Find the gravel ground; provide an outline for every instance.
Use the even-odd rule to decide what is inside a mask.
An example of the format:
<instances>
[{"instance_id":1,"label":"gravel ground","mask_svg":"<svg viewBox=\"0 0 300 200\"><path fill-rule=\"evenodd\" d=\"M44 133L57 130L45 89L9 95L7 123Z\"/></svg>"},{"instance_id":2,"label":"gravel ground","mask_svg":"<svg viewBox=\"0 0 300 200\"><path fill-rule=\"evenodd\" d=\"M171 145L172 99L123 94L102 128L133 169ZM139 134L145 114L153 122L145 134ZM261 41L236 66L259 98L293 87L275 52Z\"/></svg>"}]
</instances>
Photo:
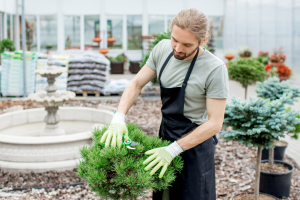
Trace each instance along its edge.
<instances>
[{"instance_id":1,"label":"gravel ground","mask_svg":"<svg viewBox=\"0 0 300 200\"><path fill-rule=\"evenodd\" d=\"M216 179L217 199L222 200L229 199L235 195L244 192L253 192L254 188L254 178L255 172L253 168L255 161L256 153L256 149L252 147L246 147L235 142L226 142L220 137L220 141L216 148L216 155L215 159L216 169ZM161 118L160 109L161 105L160 101L155 101L139 99L133 105L126 117L128 121L139 124L146 133L150 135L157 135ZM1 199L35 199L33 200L42 199L101 199L86 185L80 185L82 186L68 187L64 189L57 188L51 189L29 190L21 192L10 192L14 195L23 195L21 196L2 197ZM293 160L285 156L284 160L294 165L295 167L292 178L291 194L289 198L284 198L291 200L300 200L300 169ZM99 101L69 101L64 104L64 106L79 106L92 107L96 108L99 103L106 105L117 107L118 103L118 100L103 100ZM36 107L41 107L33 102L21 102L0 102L0 113L6 108L15 105L23 105L25 109ZM151 190L146 197L138 198L146 200L151 199ZM55 177L50 177L51 181L56 183L60 181L54 181ZM0 197L8 193L4 193L0 191ZM0 184L3 179L0 175ZM52 173L55 174L59 177L58 172ZM10 177L17 177L9 174ZM64 181L68 179L66 175ZM75 176L71 176L74 180ZM31 182L30 178L27 182ZM7 180L5 186L8 184ZM42 175L37 175L38 177Z\"/></svg>"}]
</instances>

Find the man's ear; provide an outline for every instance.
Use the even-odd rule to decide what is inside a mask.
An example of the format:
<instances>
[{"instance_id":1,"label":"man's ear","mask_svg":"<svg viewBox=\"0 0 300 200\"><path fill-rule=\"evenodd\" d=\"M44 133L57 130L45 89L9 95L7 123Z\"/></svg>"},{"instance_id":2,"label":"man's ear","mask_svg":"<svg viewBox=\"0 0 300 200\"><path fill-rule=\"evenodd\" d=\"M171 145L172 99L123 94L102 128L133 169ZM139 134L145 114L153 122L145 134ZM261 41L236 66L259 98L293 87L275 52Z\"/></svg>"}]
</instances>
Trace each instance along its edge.
<instances>
[{"instance_id":1,"label":"man's ear","mask_svg":"<svg viewBox=\"0 0 300 200\"><path fill-rule=\"evenodd\" d=\"M207 35L203 40L200 45L201 46L207 41L208 37Z\"/></svg>"}]
</instances>

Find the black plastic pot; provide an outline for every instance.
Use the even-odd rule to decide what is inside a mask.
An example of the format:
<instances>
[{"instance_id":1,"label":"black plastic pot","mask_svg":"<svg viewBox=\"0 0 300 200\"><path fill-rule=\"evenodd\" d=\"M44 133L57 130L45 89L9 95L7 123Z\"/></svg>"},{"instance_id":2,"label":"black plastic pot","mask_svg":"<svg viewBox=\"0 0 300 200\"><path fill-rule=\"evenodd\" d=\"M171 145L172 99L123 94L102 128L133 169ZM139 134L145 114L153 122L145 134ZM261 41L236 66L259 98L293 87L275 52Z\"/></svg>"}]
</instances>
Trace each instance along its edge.
<instances>
[{"instance_id":1,"label":"black plastic pot","mask_svg":"<svg viewBox=\"0 0 300 200\"><path fill-rule=\"evenodd\" d=\"M231 198L231 200L232 200L236 197L243 194L254 194L254 192L248 192L244 193L238 194ZM272 195L260 192L260 194L263 194L274 198L274 200L280 200L274 196L272 196Z\"/></svg>"},{"instance_id":2,"label":"black plastic pot","mask_svg":"<svg viewBox=\"0 0 300 200\"><path fill-rule=\"evenodd\" d=\"M122 61L112 61L111 64L111 74L124 74L124 62Z\"/></svg>"},{"instance_id":3,"label":"black plastic pot","mask_svg":"<svg viewBox=\"0 0 300 200\"><path fill-rule=\"evenodd\" d=\"M279 198L285 197L289 197L290 195L290 190L292 175L293 170L294 172L294 166L288 163L278 160L274 160L275 163L279 163L283 164L289 168L290 170L289 172L281 173L273 173L269 172L261 171L260 184L260 192L270 194ZM262 163L264 163L268 162L268 160L263 160Z\"/></svg>"},{"instance_id":4,"label":"black plastic pot","mask_svg":"<svg viewBox=\"0 0 300 200\"><path fill-rule=\"evenodd\" d=\"M129 71L134 74L138 73L140 69L141 69L139 63L142 61L130 61L130 64Z\"/></svg>"},{"instance_id":5,"label":"black plastic pot","mask_svg":"<svg viewBox=\"0 0 300 200\"><path fill-rule=\"evenodd\" d=\"M283 160L286 148L287 148L288 143L284 142L286 143L286 146L276 146L276 145L275 143L274 154L274 159L277 160ZM263 149L262 152L262 160L268 160L269 156L269 150L267 149ZM283 142L282 140L281 142Z\"/></svg>"}]
</instances>

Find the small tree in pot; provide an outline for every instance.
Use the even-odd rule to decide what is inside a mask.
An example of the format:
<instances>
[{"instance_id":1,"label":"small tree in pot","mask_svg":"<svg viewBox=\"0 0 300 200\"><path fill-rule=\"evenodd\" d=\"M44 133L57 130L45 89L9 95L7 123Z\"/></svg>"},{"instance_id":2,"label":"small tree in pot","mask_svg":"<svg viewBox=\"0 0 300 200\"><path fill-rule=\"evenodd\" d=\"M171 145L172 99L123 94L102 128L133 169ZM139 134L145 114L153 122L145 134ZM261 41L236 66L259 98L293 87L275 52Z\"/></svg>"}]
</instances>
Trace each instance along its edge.
<instances>
[{"instance_id":1,"label":"small tree in pot","mask_svg":"<svg viewBox=\"0 0 300 200\"><path fill-rule=\"evenodd\" d=\"M156 173L152 176L144 170L143 162L147 159L146 151L163 146L167 146L170 142L164 141L157 137L147 136L144 132L140 130L138 126L130 123L127 126L130 138L135 142L140 144L134 147L137 149L128 149L123 146L120 148L106 148L100 143L100 139L107 129L107 125L100 130L94 129L93 144L91 147L83 147L80 151L82 159L77 167L79 176L83 179L88 181L88 183L92 190L99 194L102 197L112 199L114 200L125 199L135 200L138 196L144 195L146 189L159 190L165 189L170 186L175 179L176 172L181 171L183 167L183 162L180 156L177 156L170 165L162 178L159 178L159 173Z\"/></svg>"},{"instance_id":2,"label":"small tree in pot","mask_svg":"<svg viewBox=\"0 0 300 200\"><path fill-rule=\"evenodd\" d=\"M225 127L230 126L234 129L228 132L223 130L221 135L225 138L226 141L231 140L239 141L241 143L247 146L252 145L258 148L257 153L256 173L255 188L255 200L259 200L259 183L260 179L261 157L263 148L273 148L273 140L279 140L279 137L284 137L284 132L288 131L289 132L294 130L296 125L300 123L300 120L296 118L298 113L293 111L285 112L284 105L292 96L284 94L281 98L270 102L268 99L264 100L260 98L250 98L249 102L240 100L233 97L232 102L228 103L226 107L224 122Z\"/></svg>"},{"instance_id":3,"label":"small tree in pot","mask_svg":"<svg viewBox=\"0 0 300 200\"><path fill-rule=\"evenodd\" d=\"M285 103L288 104L293 105L294 100L295 102L299 101L295 98L300 97L300 88L296 87L291 87L288 81L284 81L280 82L280 79L276 77L271 77L273 78L269 78L263 82L259 82L257 83L258 85L256 89L257 96L265 99L269 99L272 101L278 99L279 99L285 94L290 94L291 92L291 98ZM268 154L269 152L269 156L266 156L267 150L263 150L263 159L269 159L272 168L273 168L272 163L274 163L274 157L278 160L282 160L284 155L284 153L286 146L278 146L278 148L275 144L276 152L275 154L274 152L274 148L269 149ZM297 136L297 132L296 134L294 130L293 133L293 137L296 138Z\"/></svg>"},{"instance_id":4,"label":"small tree in pot","mask_svg":"<svg viewBox=\"0 0 300 200\"><path fill-rule=\"evenodd\" d=\"M234 61L230 61L228 67L228 74L230 79L238 82L242 84L242 86L245 90L245 99L247 99L247 90L248 86L257 82L258 81L262 81L265 79L266 75L263 64L259 62L256 58L250 58L248 59L238 59Z\"/></svg>"}]
</instances>

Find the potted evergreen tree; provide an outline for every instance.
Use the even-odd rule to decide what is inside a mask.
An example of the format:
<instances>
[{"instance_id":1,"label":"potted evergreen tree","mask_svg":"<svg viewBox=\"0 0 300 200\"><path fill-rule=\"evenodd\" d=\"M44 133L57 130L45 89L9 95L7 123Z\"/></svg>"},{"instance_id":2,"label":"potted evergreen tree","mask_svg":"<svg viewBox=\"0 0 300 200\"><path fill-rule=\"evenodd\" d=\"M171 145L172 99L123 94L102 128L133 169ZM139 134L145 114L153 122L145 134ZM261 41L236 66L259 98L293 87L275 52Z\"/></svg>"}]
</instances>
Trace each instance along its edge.
<instances>
[{"instance_id":1,"label":"potted evergreen tree","mask_svg":"<svg viewBox=\"0 0 300 200\"><path fill-rule=\"evenodd\" d=\"M262 98L269 99L272 101L278 99L279 99L285 94L287 94L292 93L291 98L285 103L288 104L293 105L293 102L298 100L294 98L300 97L300 88L296 87L291 87L288 81L284 81L280 82L280 79L276 77L271 77L273 78L269 78L263 82L259 82L257 83L258 85L256 89L257 96ZM274 143L275 148L271 148L270 150L266 149L263 150L262 155L262 160L268 159L270 153L270 156L276 160L283 160L284 154L285 151L288 144L283 141L279 141ZM293 131L293 136L296 140L297 136L298 132Z\"/></svg>"},{"instance_id":2,"label":"potted evergreen tree","mask_svg":"<svg viewBox=\"0 0 300 200\"><path fill-rule=\"evenodd\" d=\"M151 176L149 172L145 171L143 163L147 158L146 151L163 146L167 146L170 142L161 139L153 136L147 136L136 124L129 123L127 125L129 136L133 141L139 143L134 149L129 149L124 146L120 148L105 148L103 144L100 143L100 139L107 129L109 127L105 126L101 129L98 128L93 130L93 143L91 147L82 147L80 151L82 159L77 167L78 172L78 176L87 181L92 190L105 199L122 200L128 199L131 200L136 200L138 196L142 196L145 195L147 189L160 190L168 188L176 178L176 173L182 170L183 166L183 162L180 156L177 156L170 165L162 178L159 178L159 172Z\"/></svg>"},{"instance_id":3,"label":"potted evergreen tree","mask_svg":"<svg viewBox=\"0 0 300 200\"><path fill-rule=\"evenodd\" d=\"M232 131L227 131L223 130L221 136L223 136L226 141L231 140L238 141L247 146L251 145L257 148L256 176L254 194L255 200L259 200L259 191L276 196L276 197L289 196L291 181L291 175L294 169L293 165L282 161L276 161L275 166L282 166L287 169L287 172L280 172L278 173L271 169L270 173L264 163L268 164L267 161L261 161L262 151L263 148L272 148L274 140L279 140L279 137L284 137L285 132L289 132L295 130L295 125L300 124L300 120L296 117L299 113L292 111L285 112L284 104L288 102L291 97L291 94L287 95L285 94L279 99L269 102L269 99L256 98L252 98L248 101L242 101L233 97L232 102L228 103L225 110L224 127L232 126ZM253 194L241 194L251 196L253 200ZM261 166L263 162L263 171L261 171Z\"/></svg>"},{"instance_id":4,"label":"potted evergreen tree","mask_svg":"<svg viewBox=\"0 0 300 200\"><path fill-rule=\"evenodd\" d=\"M238 82L242 84L242 86L245 90L245 99L247 99L247 90L248 86L257 82L258 81L262 81L264 80L266 76L266 72L262 63L259 62L256 58L242 59L241 58L234 61L230 61L228 67L228 74L230 79Z\"/></svg>"}]
</instances>

